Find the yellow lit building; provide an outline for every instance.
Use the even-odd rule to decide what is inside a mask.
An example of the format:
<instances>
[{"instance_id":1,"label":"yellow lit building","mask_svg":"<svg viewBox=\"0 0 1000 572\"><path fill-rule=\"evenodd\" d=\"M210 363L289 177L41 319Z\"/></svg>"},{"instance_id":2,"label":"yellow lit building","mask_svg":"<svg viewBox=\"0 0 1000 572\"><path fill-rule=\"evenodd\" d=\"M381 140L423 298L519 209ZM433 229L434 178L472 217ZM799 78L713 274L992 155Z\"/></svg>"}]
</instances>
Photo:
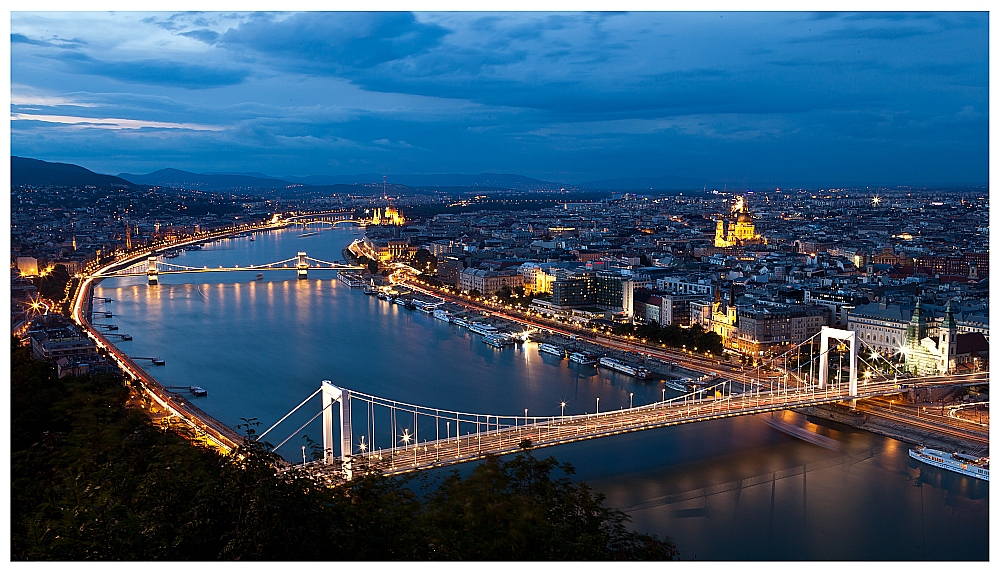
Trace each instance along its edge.
<instances>
[{"instance_id":1,"label":"yellow lit building","mask_svg":"<svg viewBox=\"0 0 1000 572\"><path fill-rule=\"evenodd\" d=\"M739 196L733 201L728 219L724 217L717 220L714 246L721 248L751 244L766 244L766 239L757 233L752 219L743 197Z\"/></svg>"},{"instance_id":2,"label":"yellow lit building","mask_svg":"<svg viewBox=\"0 0 1000 572\"><path fill-rule=\"evenodd\" d=\"M385 208L384 213L380 209L376 209L371 222L375 225L385 225L400 226L405 223L405 218L399 211L390 204L390 205Z\"/></svg>"}]
</instances>

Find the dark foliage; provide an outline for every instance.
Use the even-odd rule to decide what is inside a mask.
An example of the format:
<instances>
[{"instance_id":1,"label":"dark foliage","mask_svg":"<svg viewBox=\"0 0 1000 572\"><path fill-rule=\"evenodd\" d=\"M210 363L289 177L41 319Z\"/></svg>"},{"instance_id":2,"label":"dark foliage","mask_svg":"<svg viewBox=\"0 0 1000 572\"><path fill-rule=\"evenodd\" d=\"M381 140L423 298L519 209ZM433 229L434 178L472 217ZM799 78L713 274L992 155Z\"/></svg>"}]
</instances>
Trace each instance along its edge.
<instances>
[{"instance_id":1,"label":"dark foliage","mask_svg":"<svg viewBox=\"0 0 1000 572\"><path fill-rule=\"evenodd\" d=\"M633 335L639 338L677 348L685 347L691 351L706 352L721 355L724 349L721 336L714 332L705 330L697 324L689 328L683 328L675 323L663 328L655 322L637 326L630 324L614 325L612 332L619 335Z\"/></svg>"},{"instance_id":2,"label":"dark foliage","mask_svg":"<svg viewBox=\"0 0 1000 572\"><path fill-rule=\"evenodd\" d=\"M35 285L41 295L49 300L58 301L64 298L66 285L71 278L64 264L56 264L49 274L34 279Z\"/></svg>"},{"instance_id":3,"label":"dark foliage","mask_svg":"<svg viewBox=\"0 0 1000 572\"><path fill-rule=\"evenodd\" d=\"M602 506L603 499L583 484L551 476L556 469L569 476L573 469L552 459L535 460L529 446L511 461L488 459L463 480L457 472L437 483L425 483L422 496L412 478L388 478L376 471L362 472L348 483L330 489L298 469L279 474L268 444L253 440L252 426L239 454L224 458L153 425L143 410L125 407L130 393L115 376L55 378L50 364L33 360L14 338L12 353L11 557L17 560L249 560L670 559L677 555L673 543L627 531L625 514Z\"/></svg>"}]
</instances>

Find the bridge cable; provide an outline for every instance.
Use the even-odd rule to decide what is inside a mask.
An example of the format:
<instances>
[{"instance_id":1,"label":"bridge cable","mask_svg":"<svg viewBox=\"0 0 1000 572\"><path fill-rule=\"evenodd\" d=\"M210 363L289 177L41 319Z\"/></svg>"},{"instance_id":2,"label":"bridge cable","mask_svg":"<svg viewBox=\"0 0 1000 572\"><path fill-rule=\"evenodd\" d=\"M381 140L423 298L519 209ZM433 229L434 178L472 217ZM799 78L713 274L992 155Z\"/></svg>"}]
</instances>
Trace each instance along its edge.
<instances>
[{"instance_id":1,"label":"bridge cable","mask_svg":"<svg viewBox=\"0 0 1000 572\"><path fill-rule=\"evenodd\" d=\"M318 389L297 406L288 413L277 422L257 437L255 440L259 441L262 438L273 429L305 404L316 395L322 391L322 387Z\"/></svg>"}]
</instances>

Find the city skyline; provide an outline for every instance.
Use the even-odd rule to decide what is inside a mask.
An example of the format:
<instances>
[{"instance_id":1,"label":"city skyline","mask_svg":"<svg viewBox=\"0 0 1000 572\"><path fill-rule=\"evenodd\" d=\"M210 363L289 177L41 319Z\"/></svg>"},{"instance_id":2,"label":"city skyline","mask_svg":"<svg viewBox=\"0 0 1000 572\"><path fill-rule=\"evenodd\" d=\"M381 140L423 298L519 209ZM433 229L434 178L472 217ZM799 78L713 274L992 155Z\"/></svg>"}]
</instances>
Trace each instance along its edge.
<instances>
[{"instance_id":1,"label":"city skyline","mask_svg":"<svg viewBox=\"0 0 1000 572\"><path fill-rule=\"evenodd\" d=\"M988 13L517 13L338 13L262 14L11 13L11 154L77 164L102 173L144 173L167 167L199 172L261 172L275 177L369 173L510 173L566 183L629 177L674 176L753 185L949 184L986 182L988 170Z\"/></svg>"}]
</instances>

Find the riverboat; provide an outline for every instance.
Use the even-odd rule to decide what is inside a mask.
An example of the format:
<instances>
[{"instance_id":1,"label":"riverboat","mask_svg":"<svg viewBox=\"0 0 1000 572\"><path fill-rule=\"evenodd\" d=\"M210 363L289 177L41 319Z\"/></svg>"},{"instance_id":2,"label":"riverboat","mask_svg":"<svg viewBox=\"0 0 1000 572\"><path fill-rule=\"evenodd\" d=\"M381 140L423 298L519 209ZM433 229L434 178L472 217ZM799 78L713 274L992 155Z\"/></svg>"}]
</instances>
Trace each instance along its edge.
<instances>
[{"instance_id":1,"label":"riverboat","mask_svg":"<svg viewBox=\"0 0 1000 572\"><path fill-rule=\"evenodd\" d=\"M909 456L921 462L940 468L984 480L989 481L989 457L978 458L960 453L950 453L921 446L909 450Z\"/></svg>"},{"instance_id":2,"label":"riverboat","mask_svg":"<svg viewBox=\"0 0 1000 572\"><path fill-rule=\"evenodd\" d=\"M604 367L642 379L648 379L652 376L649 370L643 367L636 367L628 365L612 358L603 357L599 360L599 364Z\"/></svg>"},{"instance_id":3,"label":"riverboat","mask_svg":"<svg viewBox=\"0 0 1000 572\"><path fill-rule=\"evenodd\" d=\"M450 324L451 319L450 315L448 311L443 309L434 309L433 316L437 319L443 321Z\"/></svg>"},{"instance_id":4,"label":"riverboat","mask_svg":"<svg viewBox=\"0 0 1000 572\"><path fill-rule=\"evenodd\" d=\"M196 396L206 396L208 391L199 386L190 386L189 391Z\"/></svg>"},{"instance_id":5,"label":"riverboat","mask_svg":"<svg viewBox=\"0 0 1000 572\"><path fill-rule=\"evenodd\" d=\"M176 258L180 256L180 252L173 250L169 251L168 251L163 254L164 258Z\"/></svg>"},{"instance_id":6,"label":"riverboat","mask_svg":"<svg viewBox=\"0 0 1000 572\"><path fill-rule=\"evenodd\" d=\"M352 288L359 288L364 286L364 280L359 274L348 271L338 271L337 278L343 283Z\"/></svg>"},{"instance_id":7,"label":"riverboat","mask_svg":"<svg viewBox=\"0 0 1000 572\"><path fill-rule=\"evenodd\" d=\"M539 344L538 349L540 353L546 353L558 356L562 359L565 358L565 350L556 346L551 344L543 343L544 344Z\"/></svg>"},{"instance_id":8,"label":"riverboat","mask_svg":"<svg viewBox=\"0 0 1000 572\"><path fill-rule=\"evenodd\" d=\"M315 231L310 231L312 232L308 232L300 234L299 237L300 238L312 236L319 234L319 233Z\"/></svg>"},{"instance_id":9,"label":"riverboat","mask_svg":"<svg viewBox=\"0 0 1000 572\"><path fill-rule=\"evenodd\" d=\"M265 277L264 276L262 273L258 273L256 277L256 280L261 280Z\"/></svg>"},{"instance_id":10,"label":"riverboat","mask_svg":"<svg viewBox=\"0 0 1000 572\"><path fill-rule=\"evenodd\" d=\"M482 342L500 349L513 344L513 340L509 337L503 334L491 334L483 337Z\"/></svg>"},{"instance_id":11,"label":"riverboat","mask_svg":"<svg viewBox=\"0 0 1000 572\"><path fill-rule=\"evenodd\" d=\"M463 327L468 328L469 324L467 320L464 318L458 317L456 317L452 319L452 323L453 323L461 327Z\"/></svg>"},{"instance_id":12,"label":"riverboat","mask_svg":"<svg viewBox=\"0 0 1000 572\"><path fill-rule=\"evenodd\" d=\"M198 244L194 244L192 245L188 245L184 247L185 252L186 251L198 251L202 249L202 245Z\"/></svg>"},{"instance_id":13,"label":"riverboat","mask_svg":"<svg viewBox=\"0 0 1000 572\"><path fill-rule=\"evenodd\" d=\"M569 355L569 360L582 365L595 365L599 362L595 355L585 352L574 352Z\"/></svg>"},{"instance_id":14,"label":"riverboat","mask_svg":"<svg viewBox=\"0 0 1000 572\"><path fill-rule=\"evenodd\" d=\"M483 322L470 322L468 328L469 330L475 333L486 336L492 335L496 335L498 331L495 327L487 323Z\"/></svg>"},{"instance_id":15,"label":"riverboat","mask_svg":"<svg viewBox=\"0 0 1000 572\"><path fill-rule=\"evenodd\" d=\"M665 380L664 385L669 389L683 393L689 391L685 379L681 379L679 380Z\"/></svg>"}]
</instances>

